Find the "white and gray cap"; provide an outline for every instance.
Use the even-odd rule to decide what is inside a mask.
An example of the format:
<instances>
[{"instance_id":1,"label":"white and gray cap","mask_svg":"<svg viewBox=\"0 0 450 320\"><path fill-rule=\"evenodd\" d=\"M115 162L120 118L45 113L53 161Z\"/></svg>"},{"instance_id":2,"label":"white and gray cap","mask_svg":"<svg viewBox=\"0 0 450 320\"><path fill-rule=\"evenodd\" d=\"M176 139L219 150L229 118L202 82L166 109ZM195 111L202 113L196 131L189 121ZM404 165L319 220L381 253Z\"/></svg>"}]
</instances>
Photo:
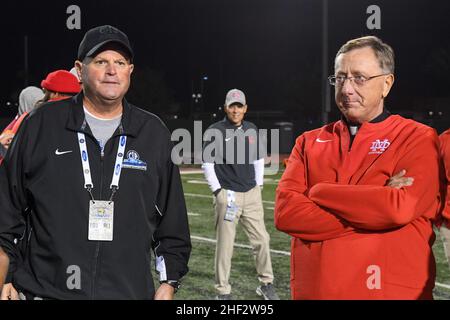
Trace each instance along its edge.
<instances>
[{"instance_id":1,"label":"white and gray cap","mask_svg":"<svg viewBox=\"0 0 450 320\"><path fill-rule=\"evenodd\" d=\"M232 89L230 90L229 90L226 96L225 102L225 106L228 107L233 104L235 103L239 103L243 105L246 105L246 99L245 95L241 90L237 89Z\"/></svg>"}]
</instances>

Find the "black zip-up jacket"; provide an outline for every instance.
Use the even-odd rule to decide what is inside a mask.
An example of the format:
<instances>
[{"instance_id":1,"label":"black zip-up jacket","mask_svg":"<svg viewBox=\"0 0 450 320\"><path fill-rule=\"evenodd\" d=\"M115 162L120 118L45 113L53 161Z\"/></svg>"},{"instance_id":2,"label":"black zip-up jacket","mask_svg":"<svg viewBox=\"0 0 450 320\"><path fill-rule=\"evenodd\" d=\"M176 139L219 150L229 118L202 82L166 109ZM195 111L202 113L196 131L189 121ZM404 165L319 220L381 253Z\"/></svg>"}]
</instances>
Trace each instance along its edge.
<instances>
[{"instance_id":1,"label":"black zip-up jacket","mask_svg":"<svg viewBox=\"0 0 450 320\"><path fill-rule=\"evenodd\" d=\"M186 207L178 168L171 162L171 147L170 132L158 117L123 101L122 123L106 144L103 157L98 142L93 136L88 125L84 125L83 94L70 99L49 103L34 111L23 122L0 169L0 244L9 256L11 261L10 268L16 288L34 296L57 299L152 299L155 291L151 271L151 251L153 247L158 262L159 280L178 280L186 274L191 247ZM109 200L111 193L110 188L120 135L127 135L124 165L128 154L131 161L139 157L141 166L123 166L119 187L114 196L114 216L113 241L88 241L89 204L90 196L85 188L77 132L85 132L93 186L92 192L95 200ZM21 250L15 243L18 237Z\"/></svg>"}]
</instances>

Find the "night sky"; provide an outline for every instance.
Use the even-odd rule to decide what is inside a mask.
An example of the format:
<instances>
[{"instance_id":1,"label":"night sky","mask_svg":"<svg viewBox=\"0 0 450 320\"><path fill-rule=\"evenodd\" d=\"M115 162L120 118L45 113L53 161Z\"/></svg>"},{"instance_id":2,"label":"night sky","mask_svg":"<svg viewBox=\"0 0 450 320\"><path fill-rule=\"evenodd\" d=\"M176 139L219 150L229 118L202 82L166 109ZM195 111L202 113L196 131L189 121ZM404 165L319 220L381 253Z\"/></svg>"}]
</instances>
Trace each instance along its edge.
<instances>
[{"instance_id":1,"label":"night sky","mask_svg":"<svg viewBox=\"0 0 450 320\"><path fill-rule=\"evenodd\" d=\"M250 110L283 111L290 118L319 119L322 100L321 86L322 34L322 0L224 1L207 0L151 1L129 1L18 1L2 4L1 14L3 78L0 88L1 112L5 117L5 101L16 101L19 93L25 83L23 48L24 36L28 35L29 55L28 85L38 85L51 70L72 68L81 37L91 27L109 23L127 33L134 48L136 72L128 98L135 104L163 115L177 114L181 117L189 117L193 111L213 113L223 104L226 91L237 86L246 93ZM365 35L377 35L393 47L396 53L396 81L387 102L390 110L424 113L430 110L443 112L443 119L450 110L450 2L445 0L426 1L422 0L329 0L328 73L332 75L334 55L341 45L349 39ZM374 4L381 8L381 30L370 30L366 28L367 7ZM81 10L81 30L67 30L67 6L77 4ZM199 91L203 75L209 78L203 82L204 102L193 106L191 94ZM331 108L336 109L332 97Z\"/></svg>"}]
</instances>

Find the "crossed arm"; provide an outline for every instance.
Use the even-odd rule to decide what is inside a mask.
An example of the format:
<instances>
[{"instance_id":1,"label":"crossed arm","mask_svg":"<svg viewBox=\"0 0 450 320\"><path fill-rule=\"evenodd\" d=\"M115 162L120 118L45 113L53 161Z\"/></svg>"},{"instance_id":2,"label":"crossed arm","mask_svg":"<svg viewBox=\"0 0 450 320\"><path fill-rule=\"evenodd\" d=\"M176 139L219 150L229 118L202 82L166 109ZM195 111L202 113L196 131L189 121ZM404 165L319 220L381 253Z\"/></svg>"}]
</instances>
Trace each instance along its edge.
<instances>
[{"instance_id":1,"label":"crossed arm","mask_svg":"<svg viewBox=\"0 0 450 320\"><path fill-rule=\"evenodd\" d=\"M348 222L337 215L319 206L307 196L308 190L306 179L305 165L303 153L304 136L300 136L297 140L294 148L292 152L286 169L276 191L275 211L274 220L276 228L294 237L309 241L322 241L339 237L345 234L352 233L355 229Z\"/></svg>"},{"instance_id":2,"label":"crossed arm","mask_svg":"<svg viewBox=\"0 0 450 320\"><path fill-rule=\"evenodd\" d=\"M275 216L275 223L278 229L303 240L316 241L322 241L342 236L360 229L371 230L384 230L405 225L427 212L432 217L434 213L433 209L438 200L439 188L438 176L439 164L437 137L434 131L430 130L418 137L396 165L396 174L389 179L385 186L367 185L346 185L334 183L318 183L308 190L305 178L305 166L302 151L303 137L299 138L289 160L288 166L277 189Z\"/></svg>"},{"instance_id":3,"label":"crossed arm","mask_svg":"<svg viewBox=\"0 0 450 320\"><path fill-rule=\"evenodd\" d=\"M370 185L346 185L327 183L319 183L313 186L309 193L309 198L320 206L324 207L350 223L354 227L370 230L385 230L403 226L424 215L431 219L435 217L438 209L439 197L439 157L437 136L434 131L430 130L417 137L407 148L396 165L397 178L406 172L403 170L407 167L407 173L412 179L407 180L405 187L396 188L389 185L384 186Z\"/></svg>"}]
</instances>

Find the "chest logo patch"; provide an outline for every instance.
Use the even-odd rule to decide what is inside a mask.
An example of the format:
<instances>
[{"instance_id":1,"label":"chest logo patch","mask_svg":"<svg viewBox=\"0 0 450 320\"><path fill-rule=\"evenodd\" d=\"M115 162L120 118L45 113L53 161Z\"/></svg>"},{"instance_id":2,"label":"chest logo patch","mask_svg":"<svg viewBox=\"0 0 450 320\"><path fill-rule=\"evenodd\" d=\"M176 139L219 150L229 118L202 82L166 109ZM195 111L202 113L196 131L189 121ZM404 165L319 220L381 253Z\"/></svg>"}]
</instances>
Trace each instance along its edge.
<instances>
[{"instance_id":1,"label":"chest logo patch","mask_svg":"<svg viewBox=\"0 0 450 320\"><path fill-rule=\"evenodd\" d=\"M369 155L372 154L382 154L390 145L390 141L387 139L382 140L378 139L373 142L370 148Z\"/></svg>"},{"instance_id":2,"label":"chest logo patch","mask_svg":"<svg viewBox=\"0 0 450 320\"><path fill-rule=\"evenodd\" d=\"M130 150L129 152L128 150L126 157L123 161L123 162L122 168L125 168L134 169L146 171L147 169L147 163L141 160L139 155L136 151L132 150Z\"/></svg>"}]
</instances>

